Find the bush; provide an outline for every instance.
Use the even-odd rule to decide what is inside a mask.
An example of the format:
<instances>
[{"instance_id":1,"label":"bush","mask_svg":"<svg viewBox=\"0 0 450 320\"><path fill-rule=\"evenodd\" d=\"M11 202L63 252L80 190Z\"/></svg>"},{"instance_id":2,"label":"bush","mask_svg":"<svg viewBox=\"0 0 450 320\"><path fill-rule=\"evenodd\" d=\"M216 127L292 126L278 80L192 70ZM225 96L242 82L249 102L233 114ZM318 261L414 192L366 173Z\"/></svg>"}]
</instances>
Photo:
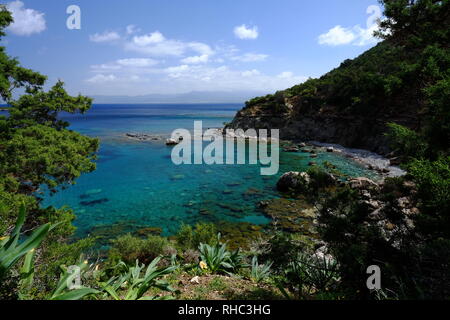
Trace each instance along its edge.
<instances>
[{"instance_id":1,"label":"bush","mask_svg":"<svg viewBox=\"0 0 450 320\"><path fill-rule=\"evenodd\" d=\"M183 224L179 230L175 237L178 245L184 250L191 249L197 249L201 243L212 245L217 244L217 232L216 228L213 224L205 223L197 223L194 228L192 226Z\"/></svg>"},{"instance_id":2,"label":"bush","mask_svg":"<svg viewBox=\"0 0 450 320\"><path fill-rule=\"evenodd\" d=\"M427 148L427 145L423 138L416 132L403 126L393 123L388 124L389 131L387 135L391 141L391 148L402 155L402 156L420 158L424 156Z\"/></svg>"},{"instance_id":3,"label":"bush","mask_svg":"<svg viewBox=\"0 0 450 320\"><path fill-rule=\"evenodd\" d=\"M450 238L450 157L440 157L437 161L421 160L415 160L409 163L408 168L409 173L417 184L418 190L417 196L421 203L420 209L422 214L418 218L418 226L419 230L426 234L436 237L441 237Z\"/></svg>"},{"instance_id":4,"label":"bush","mask_svg":"<svg viewBox=\"0 0 450 320\"><path fill-rule=\"evenodd\" d=\"M121 260L128 264L132 264L137 260L138 260L145 264L149 263L166 252L166 250L170 245L169 241L165 238L158 236L150 236L146 239L142 239L134 237L130 234L127 234L112 241L112 247L109 254L109 258L114 264Z\"/></svg>"},{"instance_id":5,"label":"bush","mask_svg":"<svg viewBox=\"0 0 450 320\"><path fill-rule=\"evenodd\" d=\"M324 170L319 167L310 167L307 172L310 177L310 180L309 187L313 189L313 190L317 190L328 187L332 185L336 182L334 177L330 174Z\"/></svg>"}]
</instances>

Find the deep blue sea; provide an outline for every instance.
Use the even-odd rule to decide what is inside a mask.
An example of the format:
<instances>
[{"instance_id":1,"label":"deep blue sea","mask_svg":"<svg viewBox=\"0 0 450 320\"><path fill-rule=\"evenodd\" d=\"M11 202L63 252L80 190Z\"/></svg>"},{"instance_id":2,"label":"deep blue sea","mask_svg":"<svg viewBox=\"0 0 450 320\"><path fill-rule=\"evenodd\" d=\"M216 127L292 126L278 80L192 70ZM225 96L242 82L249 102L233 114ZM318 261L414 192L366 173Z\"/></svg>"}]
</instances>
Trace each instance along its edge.
<instances>
[{"instance_id":1,"label":"deep blue sea","mask_svg":"<svg viewBox=\"0 0 450 320\"><path fill-rule=\"evenodd\" d=\"M201 221L208 222L232 221L265 224L269 222L268 218L259 212L256 205L259 201L280 196L275 188L278 177L284 172L294 170L306 170L310 161L309 155L304 153L280 153L280 173L275 176L261 176L258 165L174 165L171 160L171 147L167 147L163 141L139 142L124 137L125 133L143 133L167 136L175 129L180 128L192 129L195 120L202 120L204 129L222 127L225 122L229 122L242 105L187 105L94 105L90 111L84 115L61 115L72 124L70 128L87 135L100 138L101 144L96 171L81 176L75 185L46 198L42 205L61 207L67 205L73 209L77 217L74 223L78 228L76 236L85 236L90 234L96 229L111 230L111 232L129 232L146 227L161 227L165 235L174 234L182 223L193 224ZM354 176L366 175L370 173L360 165L340 155L324 152L315 160L320 166L325 161L331 161L341 172Z\"/></svg>"}]
</instances>

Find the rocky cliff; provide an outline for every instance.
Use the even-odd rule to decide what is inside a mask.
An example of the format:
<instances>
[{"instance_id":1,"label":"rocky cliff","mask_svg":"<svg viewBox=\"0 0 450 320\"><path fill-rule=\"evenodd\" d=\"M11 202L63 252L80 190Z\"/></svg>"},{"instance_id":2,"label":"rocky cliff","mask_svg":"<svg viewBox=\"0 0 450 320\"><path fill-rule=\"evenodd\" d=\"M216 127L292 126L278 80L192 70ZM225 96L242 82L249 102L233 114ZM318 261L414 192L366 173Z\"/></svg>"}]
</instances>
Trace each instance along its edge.
<instances>
[{"instance_id":1,"label":"rocky cliff","mask_svg":"<svg viewBox=\"0 0 450 320\"><path fill-rule=\"evenodd\" d=\"M389 152L389 142L385 134L387 130L386 123L395 122L416 130L420 128L420 111L423 99L419 81L404 72L404 60L414 59L400 49L385 41L353 60L345 60L340 67L326 74L319 79L311 79L304 83L289 89L248 101L246 105L225 128L258 129L280 129L280 137L287 140L316 141L341 144L346 147L361 148L384 154Z\"/></svg>"}]
</instances>

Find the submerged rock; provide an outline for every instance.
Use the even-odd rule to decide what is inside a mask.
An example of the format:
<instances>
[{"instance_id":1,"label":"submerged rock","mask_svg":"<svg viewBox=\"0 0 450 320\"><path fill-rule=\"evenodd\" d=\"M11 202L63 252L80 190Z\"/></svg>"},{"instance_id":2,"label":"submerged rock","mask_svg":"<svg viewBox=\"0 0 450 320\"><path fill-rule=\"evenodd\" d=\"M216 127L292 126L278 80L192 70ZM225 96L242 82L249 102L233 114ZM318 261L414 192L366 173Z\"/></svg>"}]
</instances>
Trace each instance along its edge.
<instances>
[{"instance_id":1,"label":"submerged rock","mask_svg":"<svg viewBox=\"0 0 450 320\"><path fill-rule=\"evenodd\" d=\"M304 235L316 237L317 233L315 225L315 221L317 217L317 210L306 202L301 200L292 200L280 198L280 199L267 200L260 203L260 208L265 215L272 219L272 225L285 231L292 232L298 232Z\"/></svg>"},{"instance_id":2,"label":"submerged rock","mask_svg":"<svg viewBox=\"0 0 450 320\"><path fill-rule=\"evenodd\" d=\"M110 201L109 200L108 198L101 198L103 199L99 199L90 201L82 201L81 200L80 205L87 206L91 206L99 204L102 204Z\"/></svg>"}]
</instances>

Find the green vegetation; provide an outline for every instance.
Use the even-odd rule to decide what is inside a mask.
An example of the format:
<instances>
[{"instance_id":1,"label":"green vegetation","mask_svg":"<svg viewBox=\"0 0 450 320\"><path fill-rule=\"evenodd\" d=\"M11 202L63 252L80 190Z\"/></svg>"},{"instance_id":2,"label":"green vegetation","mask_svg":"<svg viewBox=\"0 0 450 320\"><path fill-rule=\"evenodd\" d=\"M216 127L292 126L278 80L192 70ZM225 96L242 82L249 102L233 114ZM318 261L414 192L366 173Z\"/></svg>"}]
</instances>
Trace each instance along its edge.
<instances>
[{"instance_id":1,"label":"green vegetation","mask_svg":"<svg viewBox=\"0 0 450 320\"><path fill-rule=\"evenodd\" d=\"M199 246L199 250L201 258L202 267L213 273L225 272L230 272L239 268L240 261L239 252L233 253L227 250L226 244L220 242L220 235L216 245L211 246L202 242Z\"/></svg>"},{"instance_id":2,"label":"green vegetation","mask_svg":"<svg viewBox=\"0 0 450 320\"><path fill-rule=\"evenodd\" d=\"M62 82L58 82L48 91L44 91L43 87L46 82L46 77L29 69L23 68L17 60L8 56L4 47L0 47L0 96L9 105L7 117L0 115L0 234L4 235L17 220L29 231L43 225L39 231L41 235L53 224L53 229L42 242L35 255L36 268L33 277L33 286L40 292L35 298L43 298L57 286L60 264L76 265L81 253L93 243L90 239L68 244L67 239L73 234L74 228L71 223L74 217L69 209L40 208L40 197L45 188L54 193L60 188L72 184L83 173L95 170L95 153L98 147L98 141L67 129L69 124L58 119L59 112L85 113L91 105L91 99L83 96L70 97L64 89ZM2 6L0 10L0 38L5 35L4 30L12 21L10 13ZM15 89L24 92L18 99L14 99ZM28 213L23 222L20 214L24 210ZM7 295L17 295L17 290L11 289ZM9 277L10 283L14 287L14 277ZM10 270L14 275L16 270Z\"/></svg>"},{"instance_id":3,"label":"green vegetation","mask_svg":"<svg viewBox=\"0 0 450 320\"><path fill-rule=\"evenodd\" d=\"M264 264L260 264L259 265L257 256L252 257L251 270L251 277L250 275L251 280L256 282L258 283L263 281L269 277L271 273L270 267L271 268L273 263L271 262L265 265Z\"/></svg>"},{"instance_id":4,"label":"green vegetation","mask_svg":"<svg viewBox=\"0 0 450 320\"><path fill-rule=\"evenodd\" d=\"M177 241L181 248L186 249L197 249L200 244L203 243L210 245L215 245L217 242L217 230L215 226L211 224L201 223L197 223L194 228L189 225L183 225L175 236Z\"/></svg>"},{"instance_id":5,"label":"green vegetation","mask_svg":"<svg viewBox=\"0 0 450 320\"><path fill-rule=\"evenodd\" d=\"M163 255L171 249L169 241L165 238L157 236L149 236L145 239L136 238L129 234L127 235L121 236L112 241L112 246L108 255L112 264L116 264L120 261L130 264L134 263L137 260L145 264L149 263L159 256Z\"/></svg>"},{"instance_id":6,"label":"green vegetation","mask_svg":"<svg viewBox=\"0 0 450 320\"><path fill-rule=\"evenodd\" d=\"M408 173L405 177L388 179L381 185L362 188L339 185L329 173L314 167L307 172L308 179L289 195L290 199L281 199L293 210L296 202L311 202L301 210L320 211L315 224L320 232L311 239L302 234L281 232L276 227L246 249L232 251L228 243L222 243L216 227L210 224L184 225L174 237L124 235L112 241L108 256L91 264L94 257L83 258L96 239L68 240L74 231L70 209L41 208L41 197L44 190L52 192L75 183L80 175L94 170L98 141L67 129L69 124L58 119L59 112L84 113L91 107L91 98L69 96L59 81L48 91L42 90L47 77L23 67L0 46L0 96L9 104L8 117L0 117L0 260L0 299L106 299L123 300L187 298L219 298L354 299L446 299L450 297L450 206L450 120L449 95L450 91L449 14L450 0L383 0L386 18L382 21L379 36L385 40L356 59L344 61L340 67L323 76L274 94L248 101L246 107L258 106L282 114L289 111L284 99L298 99L302 114L326 112L369 116L382 113L388 119L392 112L418 118L418 125L400 121L388 125L386 129L394 153ZM369 291L366 285L366 268L371 265L380 265L383 277L383 290ZM3 7L0 11L0 38L13 18ZM291 216L278 213L290 226L309 222L303 219L293 222ZM68 288L68 284L79 275L85 287ZM14 89L22 89L24 93L18 100L13 98ZM81 272L75 274L68 269L75 264ZM332 164L326 163L326 168L332 170Z\"/></svg>"},{"instance_id":7,"label":"green vegetation","mask_svg":"<svg viewBox=\"0 0 450 320\"><path fill-rule=\"evenodd\" d=\"M449 297L450 279L448 273L450 250L450 192L450 159L449 154L450 130L450 54L448 46L450 39L450 1L418 0L383 0L385 18L377 35L385 40L352 61L347 59L337 68L318 79L312 79L284 91L284 98L296 101L295 112L302 115L312 115L324 112L340 115L360 115L382 119L394 118L396 122L386 125L386 135L391 143L393 154L407 171L407 176L395 179L387 179L380 191L372 190L363 194L349 187L339 188L323 199L307 197L320 208L321 237L328 245L331 253L340 265L340 279L334 291L339 298L444 299ZM383 291L369 292L364 282L366 267L375 264L383 269ZM272 110L277 113L279 103L273 95L247 101L247 106ZM326 185L326 176L319 172L309 172L315 190L322 190ZM375 223L379 219L389 221L385 227L388 232ZM406 200L414 210L407 209L398 204ZM371 206L375 203L384 205L377 211ZM297 193L310 194L310 190L297 190ZM317 297L324 297L321 292Z\"/></svg>"}]
</instances>

